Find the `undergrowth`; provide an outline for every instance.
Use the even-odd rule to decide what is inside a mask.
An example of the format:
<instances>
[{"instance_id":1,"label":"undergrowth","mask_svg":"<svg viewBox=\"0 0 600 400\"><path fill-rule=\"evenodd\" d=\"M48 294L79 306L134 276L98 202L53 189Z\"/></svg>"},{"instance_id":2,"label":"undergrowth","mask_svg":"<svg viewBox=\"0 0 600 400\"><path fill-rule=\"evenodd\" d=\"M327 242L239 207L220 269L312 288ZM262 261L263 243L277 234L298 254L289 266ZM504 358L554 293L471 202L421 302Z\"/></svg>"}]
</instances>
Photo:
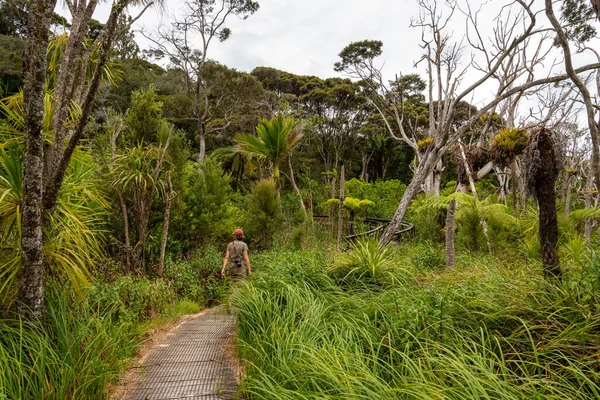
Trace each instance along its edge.
<instances>
[{"instance_id":1,"label":"undergrowth","mask_svg":"<svg viewBox=\"0 0 600 400\"><path fill-rule=\"evenodd\" d=\"M247 368L241 391L249 398L290 399L584 399L600 398L600 365L597 356L600 350L600 318L596 296L598 269L592 256L585 266L569 270L565 281L556 286L541 279L541 266L513 258L503 261L491 256L458 255L456 270L425 268L413 252L423 250L407 245L381 253L375 244L358 245L350 255L319 251L268 253L255 258L256 277L233 294L232 303L239 314L239 349Z\"/></svg>"}]
</instances>

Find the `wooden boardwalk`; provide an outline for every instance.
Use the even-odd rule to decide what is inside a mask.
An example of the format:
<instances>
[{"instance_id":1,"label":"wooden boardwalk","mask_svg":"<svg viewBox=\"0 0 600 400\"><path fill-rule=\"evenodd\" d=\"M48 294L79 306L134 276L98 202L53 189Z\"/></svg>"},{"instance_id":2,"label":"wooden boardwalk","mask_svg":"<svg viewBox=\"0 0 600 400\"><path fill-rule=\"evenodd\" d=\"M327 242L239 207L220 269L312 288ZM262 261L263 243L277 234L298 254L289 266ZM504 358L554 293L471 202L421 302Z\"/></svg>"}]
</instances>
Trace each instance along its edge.
<instances>
[{"instance_id":1,"label":"wooden boardwalk","mask_svg":"<svg viewBox=\"0 0 600 400\"><path fill-rule=\"evenodd\" d=\"M237 387L236 370L226 349L234 331L235 317L224 310L223 306L218 306L185 321L169 333L163 342L155 346L144 361L134 387L124 398L131 400L194 399L202 400L233 399Z\"/></svg>"}]
</instances>

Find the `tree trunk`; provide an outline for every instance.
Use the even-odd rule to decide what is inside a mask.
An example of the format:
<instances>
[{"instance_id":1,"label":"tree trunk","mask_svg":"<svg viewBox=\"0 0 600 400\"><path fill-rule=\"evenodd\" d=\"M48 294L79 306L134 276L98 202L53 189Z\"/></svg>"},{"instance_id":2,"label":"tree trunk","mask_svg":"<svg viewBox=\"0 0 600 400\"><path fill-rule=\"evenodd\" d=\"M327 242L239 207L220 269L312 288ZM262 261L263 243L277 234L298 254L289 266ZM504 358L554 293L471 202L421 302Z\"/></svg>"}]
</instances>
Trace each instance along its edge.
<instances>
[{"instance_id":1,"label":"tree trunk","mask_svg":"<svg viewBox=\"0 0 600 400\"><path fill-rule=\"evenodd\" d=\"M600 186L600 130L598 125L595 120L596 110L593 103L591 94L585 82L579 76L573 67L572 56L568 39L566 34L560 23L556 17L553 8L553 0L545 0L545 6L546 15L551 23L556 33L556 38L555 42L560 45L563 51L564 59L565 69L570 79L579 90L581 95L581 99L585 106L587 119L592 145L592 160L593 172L595 179L595 184Z\"/></svg>"},{"instance_id":2,"label":"tree trunk","mask_svg":"<svg viewBox=\"0 0 600 400\"><path fill-rule=\"evenodd\" d=\"M400 226L404 216L408 209L412 200L420 191L422 186L430 172L441 156L441 151L434 147L422 160L419 164L411 181L407 187L403 195L400 203L390 223L382 235L379 240L380 245L384 246L390 243L393 239L396 232Z\"/></svg>"},{"instance_id":3,"label":"tree trunk","mask_svg":"<svg viewBox=\"0 0 600 400\"><path fill-rule=\"evenodd\" d=\"M534 181L534 193L539 206L539 232L542 250L542 260L545 278L561 278L561 271L557 249L558 237L558 230L556 200L556 161L554 149L554 144L549 130L542 129L535 134L534 145L537 141L537 146L534 150L536 154L539 153L539 159L533 159L540 164L536 167L536 174L532 177Z\"/></svg>"},{"instance_id":4,"label":"tree trunk","mask_svg":"<svg viewBox=\"0 0 600 400\"><path fill-rule=\"evenodd\" d=\"M78 2L72 11L72 24L69 36L65 50L61 58L60 63L56 77L56 88L53 101L56 106L54 117L51 124L54 128L55 137L54 146L47 146L48 153L46 156L48 163L49 171L52 171L59 167L60 160L68 130L66 124L69 114L75 81L75 75L77 70L77 66L83 47L90 20L96 7L98 0L91 0L87 5L86 2ZM82 68L87 68L87 66L82 66Z\"/></svg>"},{"instance_id":5,"label":"tree trunk","mask_svg":"<svg viewBox=\"0 0 600 400\"><path fill-rule=\"evenodd\" d=\"M455 268L455 219L456 199L453 197L449 204L446 219L446 268Z\"/></svg>"},{"instance_id":6,"label":"tree trunk","mask_svg":"<svg viewBox=\"0 0 600 400\"><path fill-rule=\"evenodd\" d=\"M203 163L205 161L206 147L206 139L204 127L203 123L199 120L197 126L198 127L199 141L199 163Z\"/></svg>"},{"instance_id":7,"label":"tree trunk","mask_svg":"<svg viewBox=\"0 0 600 400\"><path fill-rule=\"evenodd\" d=\"M127 272L131 273L132 270L131 265L131 253L132 251L130 239L130 232L128 216L126 202L125 203L123 192L117 187L117 192L124 222L124 236L125 242L126 264Z\"/></svg>"},{"instance_id":8,"label":"tree trunk","mask_svg":"<svg viewBox=\"0 0 600 400\"><path fill-rule=\"evenodd\" d=\"M54 9L55 1L32 0L28 12L28 35L23 66L23 77L24 129L25 143L23 165L23 194L21 224L21 268L18 274L18 286L19 314L31 320L42 315L44 307L44 292L43 223L43 192L44 146L43 128L44 114L44 92L47 66L46 55L49 37L50 16Z\"/></svg>"},{"instance_id":9,"label":"tree trunk","mask_svg":"<svg viewBox=\"0 0 600 400\"><path fill-rule=\"evenodd\" d=\"M167 173L167 191L163 224L163 230L161 242L160 256L159 260L158 271L158 276L162 277L164 272L164 268L166 249L169 227L169 221L171 208L171 204L173 196L173 191L171 177L170 173Z\"/></svg>"},{"instance_id":10,"label":"tree trunk","mask_svg":"<svg viewBox=\"0 0 600 400\"><path fill-rule=\"evenodd\" d=\"M143 189L137 188L135 195L134 193L135 203L134 211L135 209L136 220L137 240L132 252L133 270L136 274L142 274L145 270L144 250L148 232L149 216L153 201L153 190L152 192L152 196L143 194Z\"/></svg>"},{"instance_id":11,"label":"tree trunk","mask_svg":"<svg viewBox=\"0 0 600 400\"><path fill-rule=\"evenodd\" d=\"M45 188L43 200L44 204L44 209L51 215L54 210L62 182L72 155L79 142L91 115L95 100L109 53L112 47L112 42L119 17L123 11L125 4L116 1L112 6L110 16L104 29L106 33L99 52L99 58L94 70L92 80L81 109L81 113L79 121L73 133L68 140L67 146L62 154L54 154L54 157L59 157L60 161L56 169L48 173L49 178Z\"/></svg>"},{"instance_id":12,"label":"tree trunk","mask_svg":"<svg viewBox=\"0 0 600 400\"><path fill-rule=\"evenodd\" d=\"M290 173L290 180L292 184L294 190L299 198L301 208L303 212L305 220L309 217L308 216L306 208L304 204L303 198L295 180L291 157L288 157L288 162Z\"/></svg>"},{"instance_id":13,"label":"tree trunk","mask_svg":"<svg viewBox=\"0 0 600 400\"><path fill-rule=\"evenodd\" d=\"M363 182L368 182L368 168L370 157L368 153L364 152L361 155L362 161L361 180L365 181Z\"/></svg>"},{"instance_id":14,"label":"tree trunk","mask_svg":"<svg viewBox=\"0 0 600 400\"><path fill-rule=\"evenodd\" d=\"M565 198L565 204L564 213L565 217L568 217L570 213L571 200L572 192L571 188L572 174L568 172L567 171L568 175L565 184L566 191Z\"/></svg>"},{"instance_id":15,"label":"tree trunk","mask_svg":"<svg viewBox=\"0 0 600 400\"><path fill-rule=\"evenodd\" d=\"M518 184L517 173L517 160L513 160L513 162L510 168L511 172L511 188L512 208L515 213L518 209L517 188Z\"/></svg>"},{"instance_id":16,"label":"tree trunk","mask_svg":"<svg viewBox=\"0 0 600 400\"><path fill-rule=\"evenodd\" d=\"M589 209L592 208L592 194L594 191L594 178L593 167L591 164L588 168L586 183L584 189L585 209ZM588 218L585 222L584 235L585 243L589 248L592 233L593 229L593 221Z\"/></svg>"},{"instance_id":17,"label":"tree trunk","mask_svg":"<svg viewBox=\"0 0 600 400\"><path fill-rule=\"evenodd\" d=\"M441 194L441 176L443 168L443 165L440 159L427 177L423 186L423 190L427 196L427 197L438 196Z\"/></svg>"},{"instance_id":18,"label":"tree trunk","mask_svg":"<svg viewBox=\"0 0 600 400\"><path fill-rule=\"evenodd\" d=\"M145 244L149 231L149 222L150 214L156 191L156 186L158 182L170 143L175 129L171 126L163 149L159 158L156 162L152 179L153 184L149 190L145 185L137 188L134 192L135 209L137 226L138 238L136 245L133 251L133 256L136 272L139 273L145 271Z\"/></svg>"},{"instance_id":19,"label":"tree trunk","mask_svg":"<svg viewBox=\"0 0 600 400\"><path fill-rule=\"evenodd\" d=\"M341 167L340 186L339 199L340 201L338 211L338 221L337 244L337 250L341 250L342 246L343 228L343 211L345 196L345 168L343 164Z\"/></svg>"},{"instance_id":20,"label":"tree trunk","mask_svg":"<svg viewBox=\"0 0 600 400\"><path fill-rule=\"evenodd\" d=\"M110 169L113 176L115 189L118 195L124 224L124 234L126 258L126 262L127 272L131 273L131 246L129 228L129 222L126 202L125 201L122 187L118 182L118 177L116 169L116 142L122 131L124 117L118 119L118 121L111 138L111 162Z\"/></svg>"},{"instance_id":21,"label":"tree trunk","mask_svg":"<svg viewBox=\"0 0 600 400\"><path fill-rule=\"evenodd\" d=\"M331 229L331 233L333 234L335 230L334 218L335 212L335 206L333 205L331 206L330 206L328 211ZM331 191L331 199L332 199L336 198L336 176L334 175L332 179L331 186L332 184Z\"/></svg>"},{"instance_id":22,"label":"tree trunk","mask_svg":"<svg viewBox=\"0 0 600 400\"><path fill-rule=\"evenodd\" d=\"M507 181L507 177L506 173L502 169L498 167L499 168L494 168L494 172L499 183L499 187L498 202L503 202L506 206L507 204L506 191Z\"/></svg>"}]
</instances>

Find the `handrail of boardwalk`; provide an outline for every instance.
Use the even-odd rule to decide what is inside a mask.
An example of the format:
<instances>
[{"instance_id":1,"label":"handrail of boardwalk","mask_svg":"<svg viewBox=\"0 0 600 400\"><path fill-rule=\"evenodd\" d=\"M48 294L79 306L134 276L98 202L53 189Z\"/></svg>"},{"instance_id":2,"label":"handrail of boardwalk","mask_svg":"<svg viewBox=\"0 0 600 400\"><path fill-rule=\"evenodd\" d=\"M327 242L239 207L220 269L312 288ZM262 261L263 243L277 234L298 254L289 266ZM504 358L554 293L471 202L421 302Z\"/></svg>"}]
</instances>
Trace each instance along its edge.
<instances>
[{"instance_id":1,"label":"handrail of boardwalk","mask_svg":"<svg viewBox=\"0 0 600 400\"><path fill-rule=\"evenodd\" d=\"M376 236L381 232L388 226L391 221L390 219L374 218L366 218L361 221L375 227L365 232L363 232L345 236L345 239L349 241L355 240L362 237L369 236ZM411 233L414 229L414 225L411 223L402 221L399 229L395 233L395 239L400 238L404 234ZM314 219L328 219L328 216L313 216Z\"/></svg>"}]
</instances>

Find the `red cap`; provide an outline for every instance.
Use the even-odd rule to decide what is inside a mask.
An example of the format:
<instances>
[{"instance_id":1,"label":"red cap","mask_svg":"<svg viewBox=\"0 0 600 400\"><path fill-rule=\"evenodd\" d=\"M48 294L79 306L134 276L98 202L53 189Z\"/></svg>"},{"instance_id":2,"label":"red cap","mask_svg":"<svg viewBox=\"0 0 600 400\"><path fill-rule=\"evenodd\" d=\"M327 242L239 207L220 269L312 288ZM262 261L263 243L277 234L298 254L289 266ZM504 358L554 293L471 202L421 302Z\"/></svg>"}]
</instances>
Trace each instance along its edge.
<instances>
[{"instance_id":1,"label":"red cap","mask_svg":"<svg viewBox=\"0 0 600 400\"><path fill-rule=\"evenodd\" d=\"M240 229L236 229L233 233L233 235L238 236L244 236L244 234L242 230Z\"/></svg>"}]
</instances>

